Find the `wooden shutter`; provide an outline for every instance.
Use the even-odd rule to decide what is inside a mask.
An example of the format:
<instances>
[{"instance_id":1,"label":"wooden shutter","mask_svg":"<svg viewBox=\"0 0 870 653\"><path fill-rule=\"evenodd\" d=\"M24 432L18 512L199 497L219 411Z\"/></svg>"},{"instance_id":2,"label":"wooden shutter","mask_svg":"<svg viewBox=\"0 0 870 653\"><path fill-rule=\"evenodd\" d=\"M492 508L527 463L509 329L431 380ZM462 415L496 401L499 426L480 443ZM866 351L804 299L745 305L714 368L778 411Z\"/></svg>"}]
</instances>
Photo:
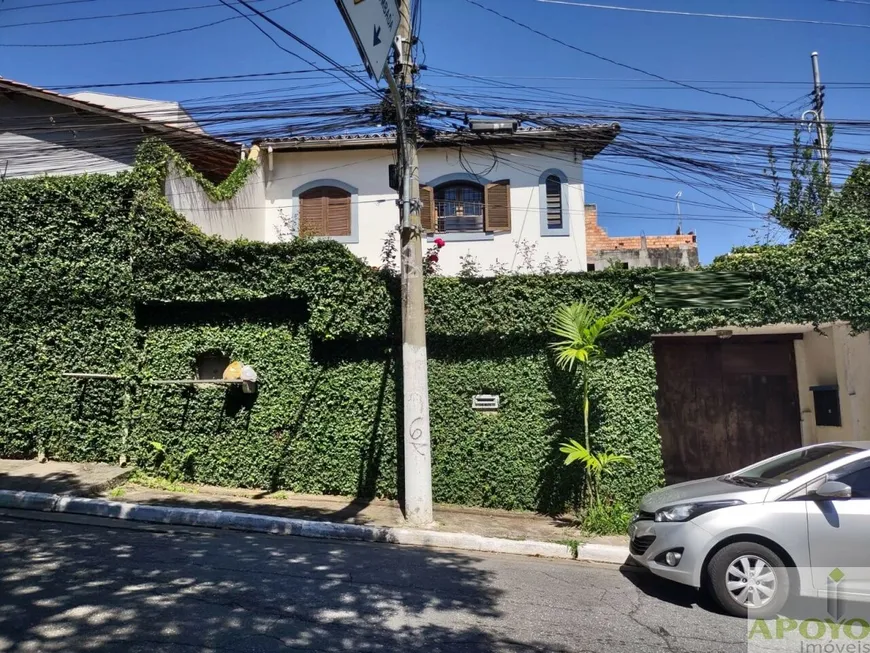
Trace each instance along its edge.
<instances>
[{"instance_id":1,"label":"wooden shutter","mask_svg":"<svg viewBox=\"0 0 870 653\"><path fill-rule=\"evenodd\" d=\"M420 185L420 195L422 207L421 210L421 221L423 230L428 233L436 232L436 215L434 193L434 189L429 186Z\"/></svg>"},{"instance_id":2,"label":"wooden shutter","mask_svg":"<svg viewBox=\"0 0 870 653\"><path fill-rule=\"evenodd\" d=\"M560 179L554 175L547 177L545 186L546 190L547 224L548 228L562 228L563 224L562 203L562 183Z\"/></svg>"},{"instance_id":3,"label":"wooden shutter","mask_svg":"<svg viewBox=\"0 0 870 653\"><path fill-rule=\"evenodd\" d=\"M324 237L347 236L351 235L351 194L341 188L322 186L306 191L300 195L300 232L301 236L318 237Z\"/></svg>"},{"instance_id":4,"label":"wooden shutter","mask_svg":"<svg viewBox=\"0 0 870 653\"><path fill-rule=\"evenodd\" d=\"M320 189L314 189L300 195L299 229L301 236L306 237L322 236L326 235L326 227L324 218L322 197L317 191Z\"/></svg>"},{"instance_id":5,"label":"wooden shutter","mask_svg":"<svg viewBox=\"0 0 870 653\"><path fill-rule=\"evenodd\" d=\"M491 232L511 232L510 184L508 179L485 185L485 219L484 230Z\"/></svg>"},{"instance_id":6,"label":"wooden shutter","mask_svg":"<svg viewBox=\"0 0 870 653\"><path fill-rule=\"evenodd\" d=\"M351 198L349 194L344 194L337 196L338 194L333 192L323 199L327 204L327 236L351 236ZM338 190L336 189L329 189L332 191Z\"/></svg>"}]
</instances>

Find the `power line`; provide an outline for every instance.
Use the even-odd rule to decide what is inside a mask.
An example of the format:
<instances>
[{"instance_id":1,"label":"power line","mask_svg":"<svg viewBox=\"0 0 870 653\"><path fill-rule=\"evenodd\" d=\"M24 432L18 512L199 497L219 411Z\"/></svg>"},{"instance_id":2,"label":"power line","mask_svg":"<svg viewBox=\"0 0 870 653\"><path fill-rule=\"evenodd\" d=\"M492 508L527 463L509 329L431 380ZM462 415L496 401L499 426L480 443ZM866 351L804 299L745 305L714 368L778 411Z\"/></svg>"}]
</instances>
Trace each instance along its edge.
<instances>
[{"instance_id":1,"label":"power line","mask_svg":"<svg viewBox=\"0 0 870 653\"><path fill-rule=\"evenodd\" d=\"M770 108L763 104L751 99L706 89L670 79L652 72L606 57L578 47L518 21L508 16L486 6L475 0L465 0L468 2L488 12L498 16L520 27L568 48L608 63L667 82L695 90L703 93L751 103L768 112L773 112Z\"/></svg>"},{"instance_id":2,"label":"power line","mask_svg":"<svg viewBox=\"0 0 870 653\"><path fill-rule=\"evenodd\" d=\"M178 29L159 33L140 36L84 42L72 43L39 44L27 43L22 44L12 43L0 43L0 47L29 48L57 48L78 47L148 40L160 37L195 31L203 29L236 20L239 18L234 16L201 25ZM302 0L291 0L291 1L266 11L272 12L277 11L302 2ZM242 17L246 17L244 13L239 12Z\"/></svg>"},{"instance_id":3,"label":"power line","mask_svg":"<svg viewBox=\"0 0 870 653\"><path fill-rule=\"evenodd\" d=\"M219 3L180 7L123 13L92 16L59 18L49 20L0 25L0 29L14 28L28 26L36 26L63 23L109 19L158 14L204 9L224 6ZM251 0L254 2L261 2L265 0Z\"/></svg>"},{"instance_id":4,"label":"power line","mask_svg":"<svg viewBox=\"0 0 870 653\"><path fill-rule=\"evenodd\" d=\"M252 6L245 0L238 0L238 2L289 37L335 67L344 72L362 86L379 97L381 97L380 91L375 87L310 44L262 12ZM226 0L220 0L223 4L232 9L244 17L280 49L323 72L327 72L343 83L349 86L346 81L326 69L322 69L312 62L289 50L280 45L274 38L253 20L251 16L247 15Z\"/></svg>"},{"instance_id":5,"label":"power line","mask_svg":"<svg viewBox=\"0 0 870 653\"><path fill-rule=\"evenodd\" d=\"M0 12L5 12L19 10L34 9L59 6L62 5L88 3L98 1L100 0L65 0L58 2L53 2L38 4L4 7L0 8Z\"/></svg>"},{"instance_id":6,"label":"power line","mask_svg":"<svg viewBox=\"0 0 870 653\"><path fill-rule=\"evenodd\" d=\"M656 83L659 81L644 78L583 77L579 76L507 75L468 75L477 79L495 80L504 79L524 79L566 81L592 81L625 83L632 82ZM691 84L741 84L764 85L794 85L807 86L806 80L787 81L783 80L673 80L677 82ZM865 81L835 82L825 82L826 87L834 85L844 86L849 85L870 85L870 80ZM436 68L428 68L426 72L440 70ZM433 76L443 76L438 73Z\"/></svg>"},{"instance_id":7,"label":"power line","mask_svg":"<svg viewBox=\"0 0 870 653\"><path fill-rule=\"evenodd\" d=\"M863 28L870 29L870 25L850 23L834 22L805 19L770 17L743 15L718 14L680 11L604 5L580 2L569 0L537 0L537 2L549 4L556 4L586 8L655 14L726 19L739 19L744 20L810 24L817 25Z\"/></svg>"},{"instance_id":8,"label":"power line","mask_svg":"<svg viewBox=\"0 0 870 653\"><path fill-rule=\"evenodd\" d=\"M301 75L316 72L323 72L329 69L311 68L260 73L248 73L244 74L189 78L181 78L162 80L152 80L127 82L70 84L64 85L43 85L41 87L56 91L78 89L113 88L137 86L151 86L198 83L225 82L255 82L265 78L276 77L282 75ZM285 78L277 81L287 81ZM339 70L337 67L332 70Z\"/></svg>"}]
</instances>

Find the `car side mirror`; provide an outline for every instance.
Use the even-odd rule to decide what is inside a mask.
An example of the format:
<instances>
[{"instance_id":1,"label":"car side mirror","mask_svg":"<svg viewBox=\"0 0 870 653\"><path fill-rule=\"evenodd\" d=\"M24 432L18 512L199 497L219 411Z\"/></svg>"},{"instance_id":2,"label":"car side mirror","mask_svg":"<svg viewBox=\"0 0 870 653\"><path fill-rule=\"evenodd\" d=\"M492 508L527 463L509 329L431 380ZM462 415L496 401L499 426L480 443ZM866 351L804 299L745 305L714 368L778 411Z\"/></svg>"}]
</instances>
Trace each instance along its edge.
<instances>
[{"instance_id":1,"label":"car side mirror","mask_svg":"<svg viewBox=\"0 0 870 653\"><path fill-rule=\"evenodd\" d=\"M852 496L852 490L850 486L844 483L836 481L827 481L820 486L816 491L812 493L812 498L823 500L839 500L850 499Z\"/></svg>"}]
</instances>

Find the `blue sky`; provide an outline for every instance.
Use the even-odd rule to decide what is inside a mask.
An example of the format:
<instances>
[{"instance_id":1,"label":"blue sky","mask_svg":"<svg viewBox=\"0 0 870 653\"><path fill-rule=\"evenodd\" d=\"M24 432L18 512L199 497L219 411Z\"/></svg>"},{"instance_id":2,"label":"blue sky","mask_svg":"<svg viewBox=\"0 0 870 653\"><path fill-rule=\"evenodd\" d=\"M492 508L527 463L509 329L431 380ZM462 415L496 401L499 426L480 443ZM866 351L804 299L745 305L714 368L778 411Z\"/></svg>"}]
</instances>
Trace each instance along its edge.
<instances>
[{"instance_id":1,"label":"blue sky","mask_svg":"<svg viewBox=\"0 0 870 653\"><path fill-rule=\"evenodd\" d=\"M823 81L828 83L826 111L828 119L870 119L870 29L635 13L540 3L535 0L478 0L488 6L573 45L668 78L757 101L776 109L811 91L810 51L820 52ZM216 0L82 0L57 5L58 0L0 0L0 76L45 87L270 72L306 66L275 46L245 20L239 18L205 28L153 39L78 47L15 47L129 38L202 25L236 16ZM589 107L600 101L604 112L616 113L621 102L678 110L741 114L763 114L755 104L677 87L578 53L524 30L462 0L422 0L422 37L428 66L525 86L589 97ZM642 176L655 168L643 162L610 157L605 153L586 166L587 201L598 203L601 222L612 235L672 233L676 225L674 195L682 190L684 229L697 231L702 261L750 241L750 228L761 223L752 218L752 208L763 214L770 195L726 192L703 186L698 178L652 179ZM768 16L870 25L870 4L832 0L601 0L599 4L681 11ZM332 0L302 0L269 15L343 64L358 64L358 56ZM284 88L297 82L261 81L254 83L219 83L146 86L105 90L143 97L180 100ZM486 93L493 86L425 71L420 84L436 93ZM182 7L198 9L119 18L12 26L16 24ZM842 136L835 144L868 150L868 136ZM774 136L724 131L727 138L765 142ZM275 39L311 61L317 57L278 33ZM281 6L290 0L261 0L255 5L262 10ZM329 80L305 81L324 85L310 93L341 89ZM19 9L23 6L51 2L51 7ZM788 140L789 135L780 131L775 138Z\"/></svg>"}]
</instances>

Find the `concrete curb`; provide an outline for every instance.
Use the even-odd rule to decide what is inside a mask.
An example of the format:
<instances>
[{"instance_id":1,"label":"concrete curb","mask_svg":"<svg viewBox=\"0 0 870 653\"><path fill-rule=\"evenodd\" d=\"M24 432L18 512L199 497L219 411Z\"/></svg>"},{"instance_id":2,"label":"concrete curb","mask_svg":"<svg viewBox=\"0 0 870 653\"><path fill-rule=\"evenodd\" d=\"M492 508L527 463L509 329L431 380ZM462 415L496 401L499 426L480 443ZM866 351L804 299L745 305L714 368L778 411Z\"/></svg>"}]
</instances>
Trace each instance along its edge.
<instances>
[{"instance_id":1,"label":"concrete curb","mask_svg":"<svg viewBox=\"0 0 870 653\"><path fill-rule=\"evenodd\" d=\"M90 485L87 487L83 496L95 496L113 489L126 483L133 475L135 471L132 467L129 467L111 478L101 482ZM73 493L69 492L63 495L70 495Z\"/></svg>"},{"instance_id":2,"label":"concrete curb","mask_svg":"<svg viewBox=\"0 0 870 653\"><path fill-rule=\"evenodd\" d=\"M575 553L568 545L527 540L523 541L486 537L470 534L392 527L359 525L305 520L226 511L138 504L34 492L0 490L0 508L38 511L170 525L222 529L312 538L380 542L404 545L438 547L482 552L510 554L617 564L623 564L628 557L628 548L620 546L578 543Z\"/></svg>"}]
</instances>

